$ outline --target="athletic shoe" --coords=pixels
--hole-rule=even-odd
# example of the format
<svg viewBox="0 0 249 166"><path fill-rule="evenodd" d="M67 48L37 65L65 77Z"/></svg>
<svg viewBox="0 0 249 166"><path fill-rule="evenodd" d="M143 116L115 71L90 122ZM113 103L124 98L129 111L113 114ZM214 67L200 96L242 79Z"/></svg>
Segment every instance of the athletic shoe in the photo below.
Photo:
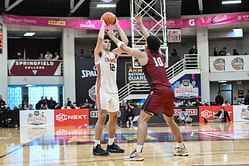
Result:
<svg viewBox="0 0 249 166"><path fill-rule="evenodd" d="M98 144L97 146L93 148L93 155L98 156L105 156L109 155L109 152L101 148L101 145Z"/></svg>
<svg viewBox="0 0 249 166"><path fill-rule="evenodd" d="M129 161L143 161L144 160L144 156L143 158L142 153L140 153L135 150L134 150L130 155L124 158L124 160Z"/></svg>
<svg viewBox="0 0 249 166"><path fill-rule="evenodd" d="M107 145L107 151L113 153L124 153L125 151L125 150L120 148L117 144L113 143L112 145Z"/></svg>
<svg viewBox="0 0 249 166"><path fill-rule="evenodd" d="M184 147L177 147L179 146L175 147L174 157L175 156L188 156L189 155L188 152L187 148L186 148L184 144Z"/></svg>

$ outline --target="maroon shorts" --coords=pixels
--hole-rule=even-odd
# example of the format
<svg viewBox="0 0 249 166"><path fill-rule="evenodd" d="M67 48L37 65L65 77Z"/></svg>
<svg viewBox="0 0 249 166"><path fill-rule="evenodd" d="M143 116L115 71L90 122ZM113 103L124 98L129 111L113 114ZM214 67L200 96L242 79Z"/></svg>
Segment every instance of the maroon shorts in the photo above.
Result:
<svg viewBox="0 0 249 166"><path fill-rule="evenodd" d="M171 117L174 115L174 92L171 87L160 86L162 87L158 87L154 90L151 90L142 108L145 112L150 112L156 115L158 115L158 114L161 110L166 116Z"/></svg>

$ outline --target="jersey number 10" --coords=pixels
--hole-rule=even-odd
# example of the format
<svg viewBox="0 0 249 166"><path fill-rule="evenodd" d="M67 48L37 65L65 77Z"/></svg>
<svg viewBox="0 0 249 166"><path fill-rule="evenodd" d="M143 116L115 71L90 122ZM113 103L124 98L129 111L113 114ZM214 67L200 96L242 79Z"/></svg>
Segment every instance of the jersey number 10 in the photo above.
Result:
<svg viewBox="0 0 249 166"><path fill-rule="evenodd" d="M154 62L156 67L160 67L158 66L163 67L164 66L162 61L160 57L157 58L153 57Z"/></svg>

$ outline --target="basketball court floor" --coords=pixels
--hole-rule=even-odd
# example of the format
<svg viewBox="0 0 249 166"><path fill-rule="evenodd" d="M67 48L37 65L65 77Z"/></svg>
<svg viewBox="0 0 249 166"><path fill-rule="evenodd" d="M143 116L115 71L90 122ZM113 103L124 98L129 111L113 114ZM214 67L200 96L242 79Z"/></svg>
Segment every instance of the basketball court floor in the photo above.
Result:
<svg viewBox="0 0 249 166"><path fill-rule="evenodd" d="M249 123L209 123L204 125L196 124L180 126L190 155L187 157L174 157L172 154L174 147L174 139L170 133L170 129L162 124L152 125L149 128L148 135L144 150L144 161L125 161L122 159L134 149L136 140L136 127L128 128L122 128L118 127L117 132L116 141L126 150L125 154L112 154L106 157L97 157L92 155L92 149L94 137L94 128L72 127L54 128L32 128L10 129L0 128L0 165L17 166L26 166L30 165L39 166L52 166L61 165L76 166L80 165L87 166L171 166L183 166L187 165L194 166L200 165L217 166L221 165L228 166L244 166L249 165ZM103 141L106 142L107 134L104 134ZM106 147L106 144L101 145Z"/></svg>

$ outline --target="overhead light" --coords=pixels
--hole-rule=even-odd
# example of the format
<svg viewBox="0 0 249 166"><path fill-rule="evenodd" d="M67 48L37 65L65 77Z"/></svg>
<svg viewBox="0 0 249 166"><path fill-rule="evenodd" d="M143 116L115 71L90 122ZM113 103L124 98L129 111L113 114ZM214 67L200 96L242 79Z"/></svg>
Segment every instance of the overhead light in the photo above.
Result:
<svg viewBox="0 0 249 166"><path fill-rule="evenodd" d="M34 85L30 84L26 84L25 87L32 87Z"/></svg>
<svg viewBox="0 0 249 166"><path fill-rule="evenodd" d="M241 28L234 28L233 31L234 35L238 37L243 37L243 29Z"/></svg>
<svg viewBox="0 0 249 166"><path fill-rule="evenodd" d="M233 32L238 32L239 33L243 31L242 28L235 28L234 27Z"/></svg>
<svg viewBox="0 0 249 166"><path fill-rule="evenodd" d="M242 3L241 0L222 0L222 5L233 4L241 4Z"/></svg>
<svg viewBox="0 0 249 166"><path fill-rule="evenodd" d="M115 8L116 6L116 4L97 4L96 7L99 8Z"/></svg>
<svg viewBox="0 0 249 166"><path fill-rule="evenodd" d="M34 36L35 34L35 32L28 32L24 33L24 36Z"/></svg>
<svg viewBox="0 0 249 166"><path fill-rule="evenodd" d="M103 2L108 3L112 2L112 0L100 0Z"/></svg>
<svg viewBox="0 0 249 166"><path fill-rule="evenodd" d="M217 82L222 83L226 83L228 81L223 80L225 81L222 80Z"/></svg>

